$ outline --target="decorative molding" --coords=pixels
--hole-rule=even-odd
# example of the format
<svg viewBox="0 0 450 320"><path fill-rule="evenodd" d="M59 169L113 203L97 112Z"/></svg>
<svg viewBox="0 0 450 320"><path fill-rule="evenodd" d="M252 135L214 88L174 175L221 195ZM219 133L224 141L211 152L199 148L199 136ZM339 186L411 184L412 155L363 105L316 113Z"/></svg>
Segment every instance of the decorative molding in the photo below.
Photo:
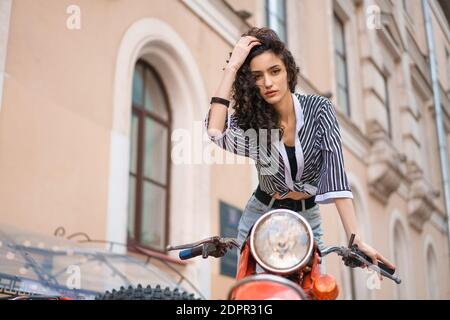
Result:
<svg viewBox="0 0 450 320"><path fill-rule="evenodd" d="M240 18L233 9L222 0L210 0L206 1L202 0L180 0L215 31L233 47L239 39L244 30L249 28L251 26Z"/></svg>
<svg viewBox="0 0 450 320"><path fill-rule="evenodd" d="M360 208L362 212L357 212L358 222L359 227L361 228L364 234L364 238L368 240L371 243L373 239L372 236L372 230L370 220L371 214L369 206L368 199L366 192L364 192L363 184L359 177L351 172L347 172L347 175L350 186L351 186L354 197L353 201L359 202Z"/></svg>
<svg viewBox="0 0 450 320"><path fill-rule="evenodd" d="M409 188L403 180L402 182L397 190L397 193L406 203L408 199Z"/></svg>
<svg viewBox="0 0 450 320"><path fill-rule="evenodd" d="M361 66L365 66L363 65L366 64L373 66L380 75L382 75L384 74L383 67L379 65L379 62L371 55L369 56L363 57L360 59L361 63Z"/></svg>
<svg viewBox="0 0 450 320"><path fill-rule="evenodd" d="M440 5L437 5L437 1L428 1L430 7L433 12L438 23L438 24L442 29L443 36L447 38L447 43L450 43L450 23L446 23L446 19L445 14L444 14Z"/></svg>
<svg viewBox="0 0 450 320"><path fill-rule="evenodd" d="M424 238L423 244L424 243L422 256L423 256L424 265L426 266L427 270L426 283L428 294L428 299L437 299L439 296L439 283L436 281L432 281L433 277L439 274L438 268L439 270L439 260L437 254L437 247L433 238L431 234L427 234ZM431 249L435 259L433 264L428 259L428 253ZM429 294L434 290L436 294L434 297Z"/></svg>
<svg viewBox="0 0 450 320"><path fill-rule="evenodd" d="M405 161L406 157L402 155L393 147L382 128L378 126L378 130L374 131L369 138L371 138L372 144L369 157L368 180L369 178L369 191L377 200L386 205L391 194L397 191L400 186L401 182L405 179L404 170L402 165Z"/></svg>
<svg viewBox="0 0 450 320"><path fill-rule="evenodd" d="M297 85L297 90L307 94L315 94L323 96L329 99L331 99L332 95L332 93L328 91L329 92L322 92L312 83L310 79L306 78L304 74L301 71L299 74L299 81L300 85L301 86Z"/></svg>
<svg viewBox="0 0 450 320"><path fill-rule="evenodd" d="M192 125L196 120L207 112L207 95L202 76L198 67L198 63L193 56L190 49L180 35L166 22L153 18L144 18L135 22L127 29L118 46L114 72L112 118L108 191L107 224L107 237L109 241L126 242L127 209L128 199L130 128L131 119L132 83L134 67L138 59L141 58L152 64L161 77L166 87L171 89L168 96L169 105L177 107L173 117L173 127L192 131ZM171 243L182 243L194 238L201 238L210 233L211 223L210 184L210 168L206 165L197 166L179 164L171 166L171 175L177 178L177 183L171 184L172 192L178 196L171 198L170 209L169 235ZM206 297L210 297L211 283L211 264L195 261L183 270L186 274L193 274L196 282ZM196 224L195 221L203 221L202 225Z"/></svg>
<svg viewBox="0 0 450 320"><path fill-rule="evenodd" d="M417 64L415 64L411 66L410 71L412 84L414 88L424 101L432 97L432 89L430 85L429 78L423 74Z"/></svg>
<svg viewBox="0 0 450 320"><path fill-rule="evenodd" d="M439 231L444 235L448 234L447 233L447 226L445 216L442 214L438 212L434 211L431 216L429 220L430 223Z"/></svg>
<svg viewBox="0 0 450 320"><path fill-rule="evenodd" d="M353 4L349 3L348 1L342 0L333 0L333 7L334 11L341 20L345 22L349 20L352 15L354 15L352 8Z"/></svg>
<svg viewBox="0 0 450 320"><path fill-rule="evenodd" d="M385 97L383 93L379 92L375 86L374 85L370 85L370 86L365 87L364 91L365 97L366 98L371 95L377 99L383 106L385 109Z"/></svg>
<svg viewBox="0 0 450 320"><path fill-rule="evenodd" d="M450 94L446 94L446 92L443 86L442 87L442 83L439 82L439 91L442 108L445 120L443 121L449 121L450 119Z"/></svg>
<svg viewBox="0 0 450 320"><path fill-rule="evenodd" d="M336 110L338 117L339 122L342 136L343 145L361 161L366 165L368 165L368 156L370 148L370 142L364 134L348 117L344 115L338 110Z"/></svg>
<svg viewBox="0 0 450 320"><path fill-rule="evenodd" d="M394 59L395 62L398 62L400 60L402 52L402 48L399 44L386 30L387 26L384 27L386 28L377 29L377 34L379 37L381 41L385 46L386 48L391 54Z"/></svg>
<svg viewBox="0 0 450 320"><path fill-rule="evenodd" d="M7 76L6 69L6 62L8 42L9 35L10 21L12 5L12 0L1 0L0 3L0 112L2 108L4 81Z"/></svg>
<svg viewBox="0 0 450 320"><path fill-rule="evenodd" d="M417 26L417 22L415 23L414 23L412 18L408 12L405 11L407 10L402 10L403 12L401 13L403 17L403 19L405 23L404 25L407 32L408 33L416 33Z"/></svg>
<svg viewBox="0 0 450 320"><path fill-rule="evenodd" d="M440 94L442 109L445 133L450 134L450 99L447 94L446 95L444 89L440 83L439 84ZM430 95L429 99L427 100L426 109L431 115L434 120L435 116L435 110L433 97Z"/></svg>
<svg viewBox="0 0 450 320"><path fill-rule="evenodd" d="M406 252L404 252L406 260L404 261L405 265L403 267L406 269L402 271L402 289L407 299L413 298L413 292L412 288L415 288L416 277L412 276L414 271L413 266L414 265L410 263L413 257L412 252L410 229L407 228L408 224L403 214L402 215L402 210L395 209L391 211L389 225L390 256L393 258L390 260L397 264L397 258L394 253L395 249L393 248L400 246L400 248ZM403 243L395 243L395 231L397 224L400 228L399 230L401 233L400 237ZM396 299L399 299L397 290L395 290L394 293Z"/></svg>
<svg viewBox="0 0 450 320"><path fill-rule="evenodd" d="M425 180L421 172L420 171L410 174L412 175L410 189L408 203L408 220L411 226L415 228L417 231L421 232L425 223L430 219L432 214L435 209L434 203L434 199L437 197L437 193L432 188Z"/></svg>
<svg viewBox="0 0 450 320"><path fill-rule="evenodd" d="M426 55L422 53L413 35L407 32L407 38L408 56L410 60L409 62L412 70L416 69L417 75L417 79L421 79L427 84L431 83L429 68Z"/></svg>
<svg viewBox="0 0 450 320"><path fill-rule="evenodd" d="M384 1L376 1L380 4L382 15L381 23L384 27L377 29L377 34L382 42L394 58L396 62L400 60L402 52L405 50L405 44L402 38L399 26L393 12L393 7L389 4Z"/></svg>
<svg viewBox="0 0 450 320"><path fill-rule="evenodd" d="M358 227L362 233L363 239L370 243L374 241L372 232L373 230L371 221L372 213L368 201L368 196L363 187L364 183L361 178L351 172L347 172L348 180L351 187L354 197L353 201L355 206ZM374 299L374 290L369 290L365 285L366 275L360 271L354 272L356 289L356 299ZM344 285L347 292L347 298L352 298L349 294L348 287L351 286L350 275L350 269L343 266L344 277L346 280ZM345 243L347 239L342 224L340 224L339 230L341 239L340 241Z"/></svg>

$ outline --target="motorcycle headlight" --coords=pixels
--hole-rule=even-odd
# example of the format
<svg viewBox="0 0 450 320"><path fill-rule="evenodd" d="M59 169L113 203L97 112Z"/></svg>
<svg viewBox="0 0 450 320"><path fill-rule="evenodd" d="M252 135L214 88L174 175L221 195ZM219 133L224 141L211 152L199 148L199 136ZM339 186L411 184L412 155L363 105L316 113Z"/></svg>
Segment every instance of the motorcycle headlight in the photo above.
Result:
<svg viewBox="0 0 450 320"><path fill-rule="evenodd" d="M274 273L285 274L290 273L306 265L312 252L313 246L313 234L309 223L299 214L287 209L277 209L268 212L258 219L251 232L250 241L250 245L252 253L258 263L265 269Z"/></svg>

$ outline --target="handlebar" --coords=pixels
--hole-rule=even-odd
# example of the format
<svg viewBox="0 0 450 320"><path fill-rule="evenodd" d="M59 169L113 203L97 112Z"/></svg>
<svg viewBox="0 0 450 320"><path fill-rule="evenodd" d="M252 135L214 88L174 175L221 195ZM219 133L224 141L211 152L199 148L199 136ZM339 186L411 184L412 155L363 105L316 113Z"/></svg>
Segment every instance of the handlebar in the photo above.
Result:
<svg viewBox="0 0 450 320"><path fill-rule="evenodd" d="M338 246L328 247L321 251L321 256L323 257L331 253L336 253L341 256L345 265L352 268L359 267L366 265L370 268L383 276L392 280L398 284L400 284L401 280L398 276L394 275L395 269L388 268L382 261L377 261L377 265L373 263L371 258L358 249L357 245L353 243L354 239L354 235L352 235L348 247L336 247ZM201 255L205 259L210 256L216 257L216 258L224 256L228 249L233 247L240 248L239 244L235 238L223 238L216 236L201 240L197 242L178 246L168 246L167 251L177 250L181 250L178 257L182 260L190 259Z"/></svg>
<svg viewBox="0 0 450 320"><path fill-rule="evenodd" d="M183 250L179 252L179 257L181 260L185 260L193 258L197 256L202 255L203 251L203 246L199 246L192 248Z"/></svg>
<svg viewBox="0 0 450 320"><path fill-rule="evenodd" d="M186 249L179 252L179 256L181 260L185 260L193 258L201 255L205 260L208 256L212 256L217 258L224 256L228 249L231 249L233 246L239 249L239 245L236 239L232 238L222 238L217 236L215 237L207 238L203 240L193 243L177 246L168 246L167 249L169 251L175 250Z"/></svg>
<svg viewBox="0 0 450 320"><path fill-rule="evenodd" d="M365 265L369 268L392 280L398 284L401 284L401 279L397 276L394 275L395 269L390 268L380 261L377 261L377 264L374 264L371 258L361 251L358 248L356 244L353 244L354 238L354 234L352 234L348 247L328 247L321 251L321 256L325 256L335 251L340 257L341 255L345 265L353 268L357 267L361 267Z"/></svg>

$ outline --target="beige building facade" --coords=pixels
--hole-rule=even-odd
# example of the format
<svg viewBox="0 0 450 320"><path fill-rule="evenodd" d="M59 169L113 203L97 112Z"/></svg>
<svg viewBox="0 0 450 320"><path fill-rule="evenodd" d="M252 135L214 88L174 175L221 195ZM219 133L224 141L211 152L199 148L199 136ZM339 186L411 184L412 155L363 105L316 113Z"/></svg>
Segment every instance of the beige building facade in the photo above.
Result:
<svg viewBox="0 0 450 320"><path fill-rule="evenodd" d="M444 193L439 156L427 41L421 0L245 0L91 1L87 0L65 1L0 0L0 223L50 235L60 225L70 232L82 231L94 238L120 242L136 242L161 255L194 282L208 298L224 299L233 279L221 274L219 260L194 259L186 264L176 263L175 254L163 252L165 245L187 243L220 233L220 203L224 202L242 210L257 184L256 171L251 163L223 164L206 161L208 153L223 154L202 136L201 127L230 51L242 33L252 26L271 26L283 37L301 69L298 92L328 95L336 108L343 138L345 165L352 188L358 221L364 239L397 265L403 283L399 286L386 279L374 286L371 276L362 270L351 271L336 257L326 258L327 271L336 277L341 289L339 299L450 299L450 263ZM450 9L445 1L429 0L446 137L450 144ZM335 205L321 206L326 245L344 245L347 241ZM184 159L179 159L180 141L189 142Z"/></svg>

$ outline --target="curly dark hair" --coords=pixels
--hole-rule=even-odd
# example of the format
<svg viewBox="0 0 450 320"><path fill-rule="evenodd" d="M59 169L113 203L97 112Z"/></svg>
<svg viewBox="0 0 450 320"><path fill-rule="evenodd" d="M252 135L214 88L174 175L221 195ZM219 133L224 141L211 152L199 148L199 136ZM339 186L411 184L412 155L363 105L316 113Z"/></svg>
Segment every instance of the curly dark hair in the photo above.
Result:
<svg viewBox="0 0 450 320"><path fill-rule="evenodd" d="M291 53L279 38L275 31L266 27L259 28L253 27L241 36L253 36L259 39L262 44L253 47L243 64L238 71L232 89L232 97L235 101L234 109L237 122L240 128L246 130L251 128L256 130L261 129L267 129L270 136L270 129L280 129L280 138L284 132L280 126L280 122L279 115L276 111L270 104L266 102L260 94L253 75L250 70L250 61L255 57L269 50L278 56L284 62L287 72L289 90L294 93L298 76L300 70L297 66Z"/></svg>

